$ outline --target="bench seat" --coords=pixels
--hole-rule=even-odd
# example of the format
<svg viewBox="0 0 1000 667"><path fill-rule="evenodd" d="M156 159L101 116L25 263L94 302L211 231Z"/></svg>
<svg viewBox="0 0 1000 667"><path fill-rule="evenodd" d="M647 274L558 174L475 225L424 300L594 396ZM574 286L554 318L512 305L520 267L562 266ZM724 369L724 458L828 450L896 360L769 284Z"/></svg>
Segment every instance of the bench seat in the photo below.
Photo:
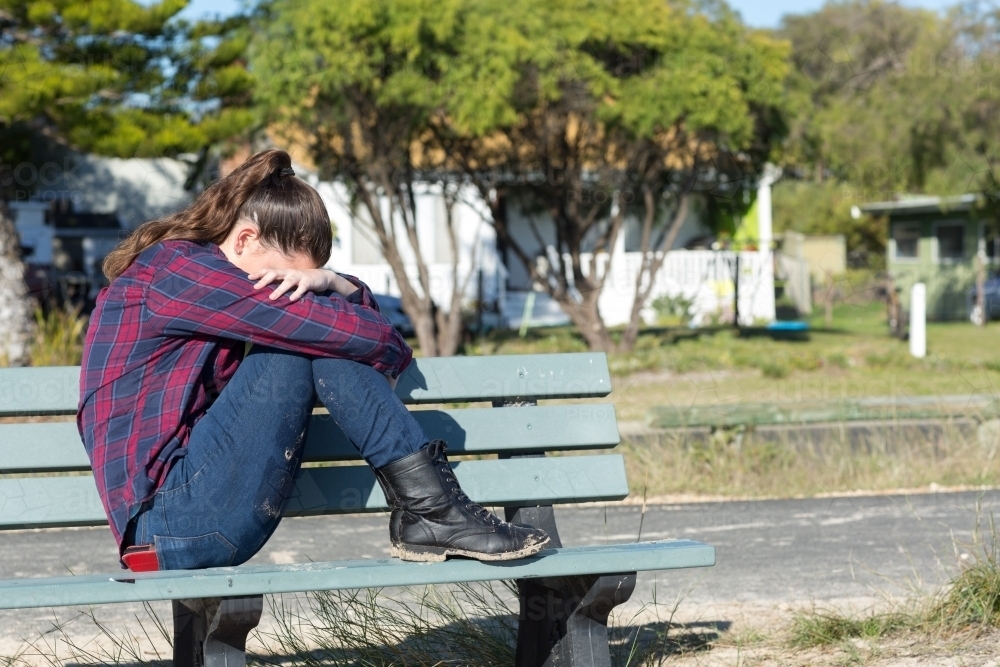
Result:
<svg viewBox="0 0 1000 667"><path fill-rule="evenodd" d="M714 548L688 539L618 545L548 549L531 558L497 563L485 563L473 560L457 559L436 563L419 563L390 559L371 559L301 564L244 566L188 571L169 571L145 573L122 572L118 574L0 580L0 609L117 603L208 597L239 596L345 589L374 588L467 582L658 570L712 566L715 562Z"/></svg>
<svg viewBox="0 0 1000 667"><path fill-rule="evenodd" d="M432 564L381 558L283 565L248 565L200 570L136 573L120 570L109 574L0 580L0 609L68 606L173 600L174 667L246 666L245 639L262 615L264 594L508 580L517 581L520 608L516 662L521 667L540 667L557 664L578 667L610 667L607 634L608 613L631 596L637 572L711 566L716 561L713 547L687 540L563 548L552 508L554 504L621 500L628 495L624 458L606 451L620 442L613 403L578 403L538 406L539 399L602 399L612 391L606 356L599 353L563 354L417 359L400 378L395 394L408 405L444 404L411 412L429 439L445 439L450 455L477 457L453 462L454 472L467 496L483 505L502 508L505 519L546 529L552 547L528 559L490 563L458 558ZM105 525L107 519L74 421L79 395L79 367L0 369L0 470L0 530ZM314 411L303 450L304 463L283 514L297 516L386 511L386 500L370 469L329 415ZM460 407L469 403L487 403L493 407Z"/></svg>

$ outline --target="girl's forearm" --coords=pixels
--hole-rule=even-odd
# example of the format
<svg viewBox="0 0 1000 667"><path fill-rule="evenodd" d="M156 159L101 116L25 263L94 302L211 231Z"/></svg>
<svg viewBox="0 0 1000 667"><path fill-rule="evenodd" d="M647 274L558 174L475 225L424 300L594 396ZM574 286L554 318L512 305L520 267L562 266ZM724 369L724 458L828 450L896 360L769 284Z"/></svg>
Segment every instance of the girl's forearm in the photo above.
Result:
<svg viewBox="0 0 1000 667"><path fill-rule="evenodd" d="M329 272L330 288L342 296L347 297L356 292L360 288L358 287L335 272L331 270L326 270Z"/></svg>

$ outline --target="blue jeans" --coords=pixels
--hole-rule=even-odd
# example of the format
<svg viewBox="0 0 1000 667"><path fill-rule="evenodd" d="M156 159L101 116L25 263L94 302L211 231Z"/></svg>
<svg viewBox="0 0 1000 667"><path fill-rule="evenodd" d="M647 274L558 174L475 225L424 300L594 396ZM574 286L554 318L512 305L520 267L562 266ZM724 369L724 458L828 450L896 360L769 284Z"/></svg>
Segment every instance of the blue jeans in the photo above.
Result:
<svg viewBox="0 0 1000 667"><path fill-rule="evenodd" d="M350 360L313 358L295 353L255 346L204 416L195 424L188 444L167 475L164 485L133 519L125 536L128 545L154 544L161 569L189 569L235 565L248 561L265 543L279 523L299 469L309 420L317 395L336 422L370 465L378 468L418 450L427 440L422 430L378 371Z"/></svg>

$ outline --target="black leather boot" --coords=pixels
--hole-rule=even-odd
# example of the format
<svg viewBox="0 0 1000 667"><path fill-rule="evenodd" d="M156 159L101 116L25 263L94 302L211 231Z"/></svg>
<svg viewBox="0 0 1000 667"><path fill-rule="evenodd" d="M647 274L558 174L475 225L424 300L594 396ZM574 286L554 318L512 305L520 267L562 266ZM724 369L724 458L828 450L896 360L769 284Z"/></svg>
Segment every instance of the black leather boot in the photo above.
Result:
<svg viewBox="0 0 1000 667"><path fill-rule="evenodd" d="M391 555L403 560L416 561L443 561L448 556L463 556L486 561L509 560L533 555L549 544L550 538L543 530L504 522L481 506L471 501L461 489L446 456L446 443L436 439L416 452L376 470L376 475L392 510L390 520Z"/></svg>

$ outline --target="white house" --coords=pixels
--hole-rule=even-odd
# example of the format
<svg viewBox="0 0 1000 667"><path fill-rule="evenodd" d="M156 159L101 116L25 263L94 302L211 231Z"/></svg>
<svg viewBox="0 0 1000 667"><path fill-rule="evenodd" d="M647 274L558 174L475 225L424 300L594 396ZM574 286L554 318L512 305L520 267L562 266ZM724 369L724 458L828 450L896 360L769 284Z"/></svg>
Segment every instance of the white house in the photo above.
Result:
<svg viewBox="0 0 1000 667"><path fill-rule="evenodd" d="M79 161L37 189L31 201L12 204L23 245L33 248L35 262L50 260L52 237L58 233L45 219L52 201L70 199L76 211L116 214L125 233L143 222L186 205L192 196L183 187L191 169L187 162L167 159L116 159L81 155ZM758 189L760 251L734 253L707 249L686 249L692 242L712 235L702 221L701 206L693 206L673 247L656 278L649 302L660 296L682 297L692 301L693 324L701 324L732 311L734 294L738 291L741 324L774 320L773 262L770 249L770 184L774 174L769 174ZM534 325L568 323L559 306L543 293L535 292L529 313L524 309L533 286L518 258L498 245L487 208L471 187L461 191L452 213L457 236L459 287L464 286L464 299L469 303L479 300L498 326L520 327L526 314ZM346 187L340 182L321 182L299 164L295 171L315 187L325 201L337 231L330 267L360 277L378 293L400 295L393 272L382 256L373 229L362 207L352 207ZM448 237L444 197L436 185L426 184L417 195L418 240L429 270L431 297L445 307L453 291L452 267L453 251ZM627 323L635 290L635 275L642 261L638 248L639 222L630 219L610 255L598 254L596 262L613 261L599 305L604 321L611 326ZM552 225L543 215L533 215L544 245L538 242L526 215L515 208L507 212L512 233L531 256L547 256L554 252ZM94 274L101 258L114 246L120 234L104 232L86 235L84 240L85 272L95 285L100 277ZM400 250L413 284L418 286L416 261L404 234L400 233ZM648 303L643 316L650 321L654 315ZM596 260L592 255L584 255L587 264ZM738 264L738 289L733 279Z"/></svg>
<svg viewBox="0 0 1000 667"><path fill-rule="evenodd" d="M535 290L521 261L511 252L498 245L487 208L471 186L463 191L452 213L459 245L459 281L465 283L465 299L474 301L481 288L487 311L497 303L501 325L519 328L526 313L533 325L568 323L568 318L545 293L536 291L530 302L527 295ZM726 251L685 249L691 242L711 236L711 230L703 223L702 208L696 205L690 211L670 253L656 276L649 303L660 296L681 296L692 301L693 324L701 324L732 311L738 254ZM391 269L382 257L374 231L362 208L352 210L347 190L342 184L313 182L326 202L338 231L331 265L340 271L356 275L378 291L398 296L399 290ZM774 320L774 293L773 260L770 249L770 180L763 182L758 193L758 210L763 212L758 222L761 251L738 252L740 318L742 324ZM451 250L446 225L444 196L430 184L417 194L417 236L431 276L431 295L439 305L449 303L453 287L451 275ZM629 219L612 252L612 269L598 305L609 327L627 323L635 291L635 276L641 264L639 220ZM515 208L507 211L511 233L530 256L550 256L555 252L553 227L544 214L534 214L534 227L522 211ZM416 265L407 241L400 242L412 283L418 284ZM648 322L655 317L648 303L643 315ZM610 256L599 253L597 261L606 262ZM583 261L594 262L593 254L586 254ZM545 246L536 241L536 230Z"/></svg>

